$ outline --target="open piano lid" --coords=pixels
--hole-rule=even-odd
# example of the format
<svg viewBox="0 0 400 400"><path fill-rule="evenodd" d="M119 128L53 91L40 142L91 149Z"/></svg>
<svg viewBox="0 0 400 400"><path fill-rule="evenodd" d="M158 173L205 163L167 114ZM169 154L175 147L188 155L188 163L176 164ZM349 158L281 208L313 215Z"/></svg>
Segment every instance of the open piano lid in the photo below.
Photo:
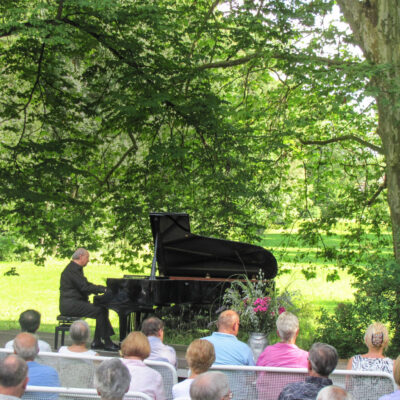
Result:
<svg viewBox="0 0 400 400"><path fill-rule="evenodd" d="M194 277L201 278L207 277L216 278L231 278L236 275L245 274L250 278L255 278L261 268L266 279L273 279L277 273L277 262L272 253L261 247L244 243L193 235L190 231L189 215L185 213L150 213L150 220L155 247L156 255L160 276Z"/></svg>

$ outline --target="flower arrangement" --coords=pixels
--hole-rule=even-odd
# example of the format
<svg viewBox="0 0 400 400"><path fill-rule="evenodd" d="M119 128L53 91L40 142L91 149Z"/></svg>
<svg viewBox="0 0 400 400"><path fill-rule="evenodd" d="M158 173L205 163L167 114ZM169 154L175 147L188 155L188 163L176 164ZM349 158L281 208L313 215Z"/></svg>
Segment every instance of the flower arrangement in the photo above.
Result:
<svg viewBox="0 0 400 400"><path fill-rule="evenodd" d="M276 330L276 320L278 316L288 308L292 308L293 304L291 302L289 293L286 292L281 295L278 294L273 281L265 279L261 269L256 279L251 280L246 276L240 277L236 280L232 282L230 287L225 292L223 299L224 307L235 310L240 316L240 323L241 327L249 332L259 332L268 333Z"/></svg>

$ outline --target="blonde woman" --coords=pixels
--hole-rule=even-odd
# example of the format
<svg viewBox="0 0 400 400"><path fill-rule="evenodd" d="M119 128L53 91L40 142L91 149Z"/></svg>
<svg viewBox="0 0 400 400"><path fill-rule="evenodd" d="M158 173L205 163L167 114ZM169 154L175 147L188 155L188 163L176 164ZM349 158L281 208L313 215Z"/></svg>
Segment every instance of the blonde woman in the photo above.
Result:
<svg viewBox="0 0 400 400"><path fill-rule="evenodd" d="M172 390L174 399L186 397L190 399L190 387L194 380L198 375L207 371L215 361L215 353L213 344L206 340L196 339L191 343L187 349L185 358L186 358L190 372L189 378L181 382L174 385Z"/></svg>
<svg viewBox="0 0 400 400"><path fill-rule="evenodd" d="M350 358L347 365L347 369L361 371L380 371L392 374L393 372L393 360L384 356L384 352L388 345L389 341L389 337L387 329L382 323L376 322L368 327L364 337L365 344L368 348L368 353L361 355L356 355Z"/></svg>
<svg viewBox="0 0 400 400"><path fill-rule="evenodd" d="M149 357L150 353L150 345L146 336L141 332L131 332L124 340L121 345L122 362L128 369L131 376L130 391L136 391L143 392L155 400L164 400L166 399L163 386L163 381L160 373L149 367L144 364L143 360Z"/></svg>

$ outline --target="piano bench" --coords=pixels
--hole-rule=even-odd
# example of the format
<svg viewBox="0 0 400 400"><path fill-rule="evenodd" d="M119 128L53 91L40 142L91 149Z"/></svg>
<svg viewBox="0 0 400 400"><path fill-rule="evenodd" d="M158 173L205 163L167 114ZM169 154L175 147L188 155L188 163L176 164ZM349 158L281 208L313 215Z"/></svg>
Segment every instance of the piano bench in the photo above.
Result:
<svg viewBox="0 0 400 400"><path fill-rule="evenodd" d="M82 319L82 317L78 317L70 316L59 315L57 318L58 324L55 328L55 331L54 348L56 352L58 349L58 340L59 332L61 332L61 346L65 345L64 344L65 336L65 332L68 332L70 327L73 322Z"/></svg>

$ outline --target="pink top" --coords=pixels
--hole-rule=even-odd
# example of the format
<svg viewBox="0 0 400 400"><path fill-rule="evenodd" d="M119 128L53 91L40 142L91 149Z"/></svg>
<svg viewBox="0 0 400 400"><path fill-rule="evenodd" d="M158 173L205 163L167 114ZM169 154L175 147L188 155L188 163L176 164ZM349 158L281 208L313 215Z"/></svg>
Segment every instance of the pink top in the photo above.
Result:
<svg viewBox="0 0 400 400"><path fill-rule="evenodd" d="M155 400L166 400L166 397L164 393L163 379L159 372L145 365L141 360L121 358L123 364L127 367L130 373L131 377L131 381L129 389L131 391L137 391L142 392L146 394Z"/></svg>
<svg viewBox="0 0 400 400"><path fill-rule="evenodd" d="M301 349L294 344L289 344L280 342L273 345L266 347L259 357L256 366L282 367L295 368L308 368L308 352Z"/></svg>

